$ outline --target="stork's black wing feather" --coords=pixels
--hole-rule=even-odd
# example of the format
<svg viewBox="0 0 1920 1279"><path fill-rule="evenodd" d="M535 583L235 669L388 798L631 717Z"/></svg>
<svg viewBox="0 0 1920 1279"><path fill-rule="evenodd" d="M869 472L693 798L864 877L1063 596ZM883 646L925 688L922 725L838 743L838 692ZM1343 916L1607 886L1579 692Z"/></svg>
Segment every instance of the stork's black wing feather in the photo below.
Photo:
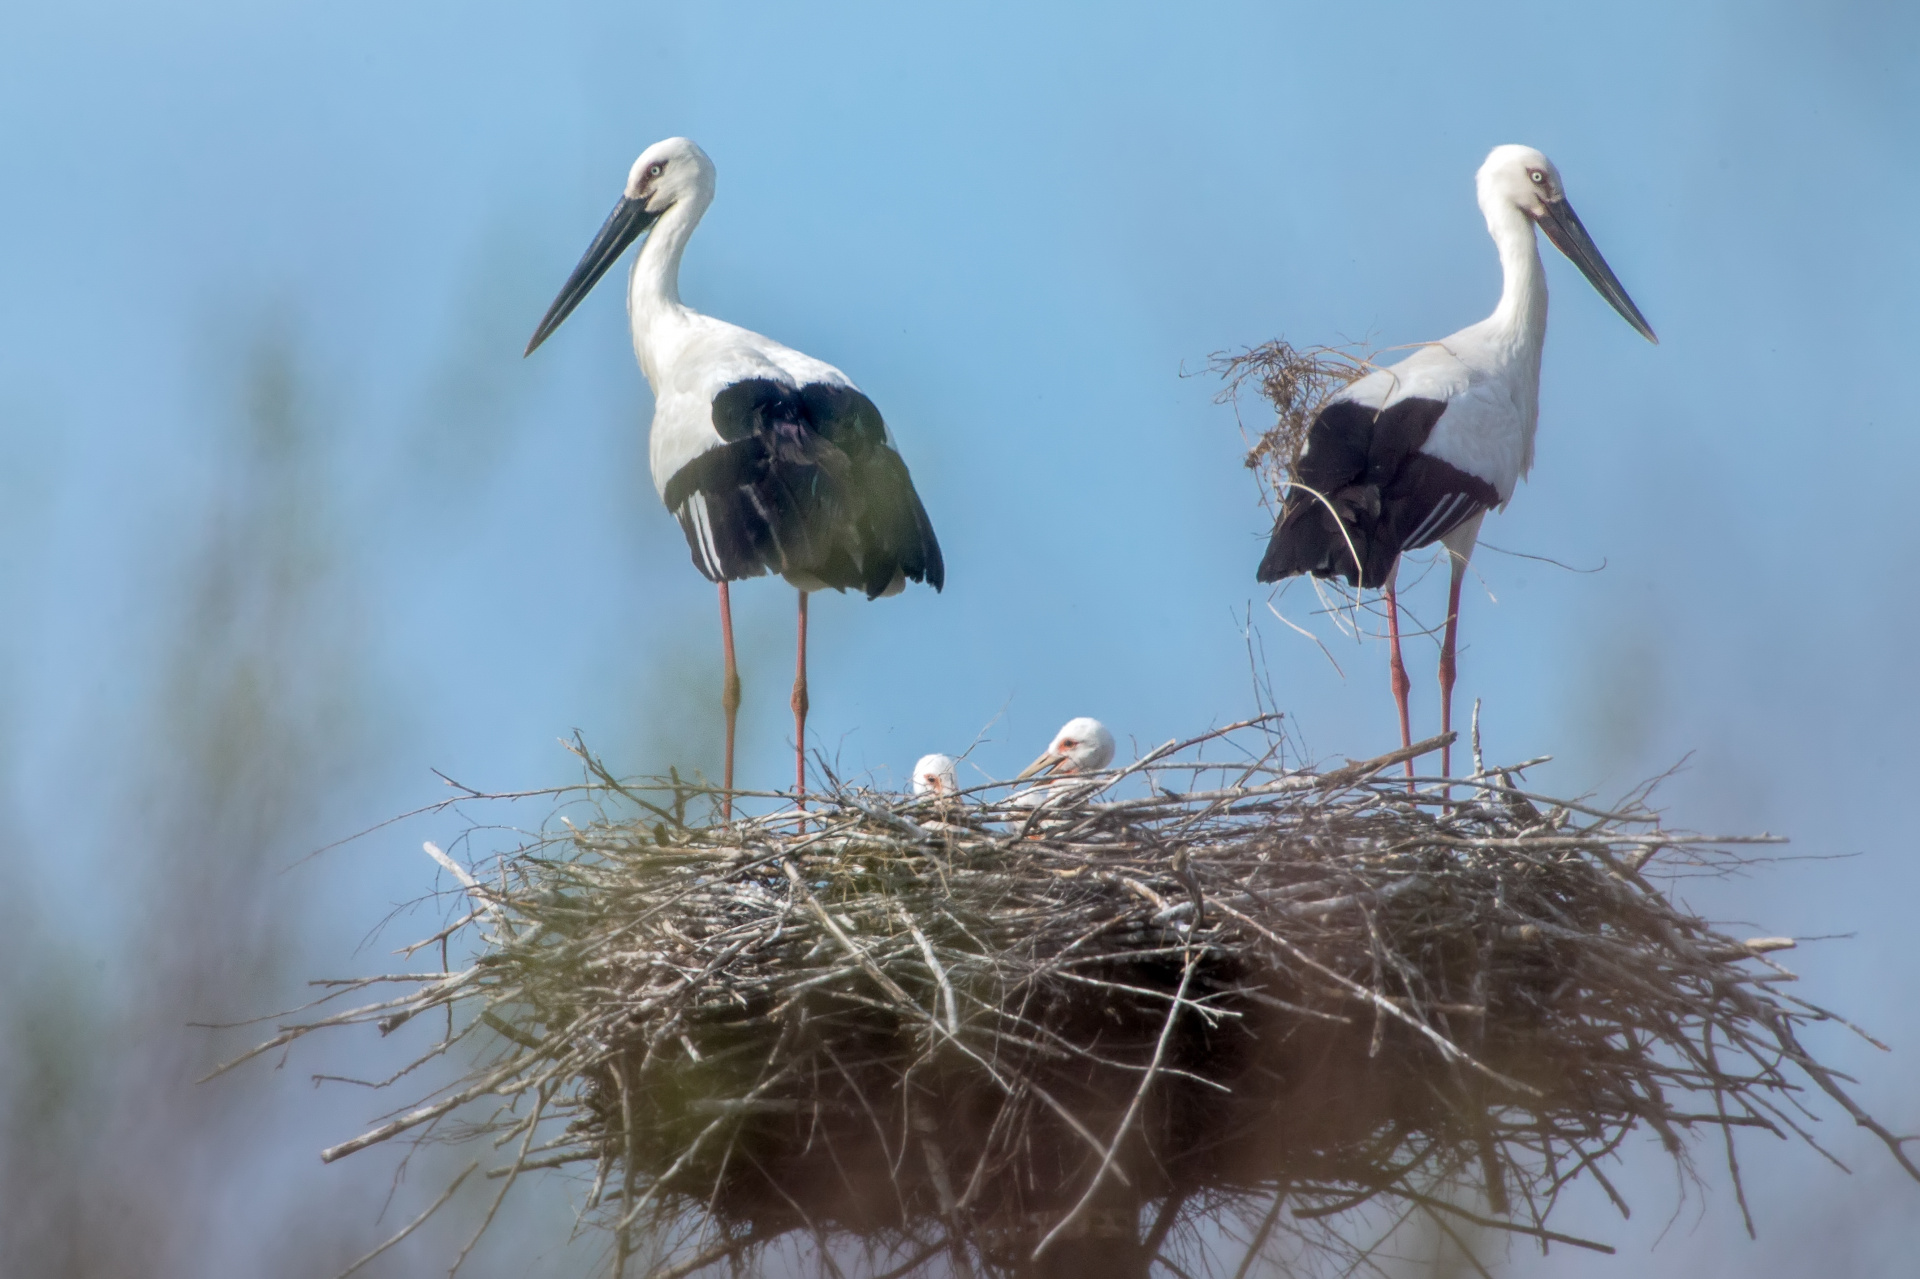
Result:
<svg viewBox="0 0 1920 1279"><path fill-rule="evenodd" d="M695 564L710 580L735 580L772 571L840 589L858 588L871 597L887 592L902 578L943 586L945 570L938 544L903 461L887 441L884 422L870 399L851 387L814 383L796 389L771 379L748 379L728 386L714 397L711 417L723 443L697 457L669 479L663 496L683 527Z"/></svg>
<svg viewBox="0 0 1920 1279"><path fill-rule="evenodd" d="M930 521L913 485L905 462L887 440L885 424L876 406L862 392L848 386L814 383L801 388L801 396L817 429L844 452L853 466L852 481L857 498L853 511L853 532L866 578L861 584L870 598L887 590L898 576L943 589L944 561Z"/></svg>
<svg viewBox="0 0 1920 1279"><path fill-rule="evenodd" d="M1376 588L1385 585L1401 552L1431 544L1476 514L1498 504L1500 495L1490 482L1420 451L1448 404L1444 401L1410 396L1378 412L1346 399L1329 405L1316 416L1258 572L1258 580L1268 583L1305 572L1320 577L1342 576L1355 587Z"/></svg>

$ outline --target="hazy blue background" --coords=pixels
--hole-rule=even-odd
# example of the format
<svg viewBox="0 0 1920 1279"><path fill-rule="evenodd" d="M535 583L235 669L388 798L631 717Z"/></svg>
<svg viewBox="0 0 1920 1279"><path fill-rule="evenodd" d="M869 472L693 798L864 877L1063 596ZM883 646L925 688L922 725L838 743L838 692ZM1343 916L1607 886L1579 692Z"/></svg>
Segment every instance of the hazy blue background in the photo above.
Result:
<svg viewBox="0 0 1920 1279"><path fill-rule="evenodd" d="M1920 1131L1920 963L1910 940L1915 848L1889 801L1915 774L1915 433L1903 373L1919 327L1920 9L1895 1L1548 6L268 3L20 5L0 8L0 1269L23 1275L328 1276L374 1241L394 1162L376 1153L323 1169L314 1153L390 1102L306 1082L316 1069L372 1069L341 1044L196 1089L190 1080L237 1040L184 1026L274 1007L310 976L383 969L394 935L356 951L386 910L434 884L418 841L458 823L414 824L294 867L303 851L443 793L430 768L494 789L572 778L556 738L577 727L619 767L713 766L719 657L712 598L644 474L648 392L631 359L618 288L602 288L533 361L519 348L649 141L692 135L719 165L719 194L686 259L685 299L845 367L887 413L948 553L948 591L815 605L814 740L882 780L993 725L975 760L1005 776L1071 714L1094 713L1143 746L1249 712L1248 610L1278 698L1317 755L1371 754L1395 740L1381 648L1332 642L1345 675L1271 617L1251 575L1266 530L1232 413L1202 369L1210 352L1272 338L1400 343L1439 336L1487 313L1499 284L1470 179L1491 145L1540 146L1663 342L1647 346L1556 255L1537 473L1485 541L1601 572L1582 575L1483 550L1466 610L1460 705L1484 697L1491 755L1555 754L1540 785L1613 793L1693 752L1664 793L1677 823L1790 834L1807 860L1688 890L1694 905L1766 932L1852 935L1793 955L1805 993L1881 1031L1893 1056L1814 1032L1894 1128ZM1630 1224L1588 1203L1563 1221L1618 1242L1621 1258L1515 1253L1513 1275L1892 1274L1920 1248L1920 1191L1847 1126L1824 1132L1856 1177L1763 1138L1744 1157L1762 1242L1748 1243L1710 1145L1698 1152L1713 1191L1684 1201L1658 1159L1629 1158ZM765 581L736 592L746 685L742 781L784 781L792 595ZM474 1274L580 1271L598 1243L565 1248L565 1196L554 1187L476 1260ZM430 1273L458 1248L467 1217L415 1237L381 1274ZM423 1155L387 1213L404 1221L432 1197L440 1168ZM1416 716L1433 728L1432 645L1417 644ZM1308 622L1313 597L1296 587L1279 606Z"/></svg>

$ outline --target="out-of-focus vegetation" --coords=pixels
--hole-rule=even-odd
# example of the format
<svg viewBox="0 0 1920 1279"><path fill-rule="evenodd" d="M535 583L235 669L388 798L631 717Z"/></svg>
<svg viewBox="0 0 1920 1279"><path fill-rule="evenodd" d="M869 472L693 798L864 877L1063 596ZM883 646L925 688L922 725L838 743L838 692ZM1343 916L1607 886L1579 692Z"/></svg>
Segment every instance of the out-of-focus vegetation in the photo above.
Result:
<svg viewBox="0 0 1920 1279"><path fill-rule="evenodd" d="M140 554L160 579L152 621L122 645L143 700L101 747L97 772L73 779L73 802L96 811L111 848L75 853L64 830L0 824L0 1039L0 1274L41 1277L260 1275L329 1279L380 1237L384 1173L344 1176L317 1164L316 1148L377 1104L356 1093L315 1105L306 1075L379 1059L371 1040L338 1062L308 1061L195 1083L256 1028L215 1026L303 1002L313 954L338 955L374 921L361 915L345 932L329 905L348 893L352 862L337 854L307 859L365 811L355 800L393 759L385 746L395 722L384 691L364 565L353 564L357 510L341 441L352 438L316 390L291 324L264 322L222 369L207 420L215 462L203 502L169 515ZM416 1246L443 1262L472 1216L461 1204ZM41 871L64 858L83 860L93 871L62 900L61 878ZM516 1273L512 1255L476 1258L469 1274ZM410 1255L401 1250L364 1273L411 1274ZM546 1251L565 1240L564 1215L541 1227Z"/></svg>
<svg viewBox="0 0 1920 1279"><path fill-rule="evenodd" d="M15 924L0 939L8 979L1 1011L7 1138L0 1150L0 1262L9 1275L68 1276L207 1273L206 1249L235 1244L221 1220L228 1179L257 1176L249 1135L277 1127L269 1111L284 1094L267 1075L219 1091L196 1087L216 1040L194 1024L223 1021L285 999L299 984L311 887L281 872L337 806L336 797L375 762L362 610L339 562L339 511L329 430L308 395L291 333L268 324L241 358L218 423L220 466L209 505L178 517L186 559L170 571L169 606L130 656L155 662L142 681L149 694L124 743L103 743L103 755L123 748L133 767L75 780L75 802L106 809L119 855L96 864L106 873L80 890L106 921L66 919L32 895L12 897ZM59 830L8 830L8 878L32 894L31 861L69 855ZM326 1202L281 1201L286 1237L310 1239L334 1217ZM329 1244L281 1273L317 1273L333 1260ZM341 1249L365 1224L341 1231Z"/></svg>

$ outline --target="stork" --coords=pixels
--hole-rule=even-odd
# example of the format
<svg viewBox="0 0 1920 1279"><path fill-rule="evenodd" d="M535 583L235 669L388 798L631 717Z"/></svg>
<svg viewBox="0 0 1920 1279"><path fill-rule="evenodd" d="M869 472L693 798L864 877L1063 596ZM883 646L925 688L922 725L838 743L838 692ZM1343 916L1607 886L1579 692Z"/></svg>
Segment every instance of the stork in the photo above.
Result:
<svg viewBox="0 0 1920 1279"><path fill-rule="evenodd" d="M914 766L911 782L912 794L916 796L951 797L957 792L957 761L951 756L941 753L930 753L920 758Z"/></svg>
<svg viewBox="0 0 1920 1279"><path fill-rule="evenodd" d="M1090 717L1075 717L1060 728L1045 752L1017 776L1016 781L1039 776L1071 776L1097 772L1111 763L1115 753L1115 738L1103 723Z"/></svg>
<svg viewBox="0 0 1920 1279"><path fill-rule="evenodd" d="M676 137L654 143L635 160L616 205L544 316L525 350L528 356L553 333L628 247L651 230L629 273L628 308L635 354L656 399L648 450L655 488L682 528L696 569L717 584L724 656L725 773L728 813L733 785L735 725L740 696L731 620L729 582L776 572L798 590L796 673L791 702L795 725L796 791L804 803L808 595L822 589L861 589L869 599L900 593L908 579L942 589L945 566L931 524L878 409L841 370L745 329L705 315L681 303L678 272L689 238L715 195L715 167L694 142Z"/></svg>
<svg viewBox="0 0 1920 1279"><path fill-rule="evenodd" d="M1388 608L1391 678L1404 745L1410 746L1409 683L1402 658L1395 581L1402 552L1441 542L1451 562L1448 610L1438 672L1444 732L1450 731L1459 600L1464 573L1486 511L1505 507L1532 465L1547 304L1546 283L1534 233L1536 225L1634 329L1651 342L1658 340L1573 211L1556 167L1530 146L1505 145L1494 148L1476 174L1478 201L1502 262L1503 290L1491 316L1355 381L1320 410L1313 423L1256 577L1265 584L1302 573L1344 577L1354 588L1383 589ZM1442 774L1450 777L1450 748L1443 748Z"/></svg>

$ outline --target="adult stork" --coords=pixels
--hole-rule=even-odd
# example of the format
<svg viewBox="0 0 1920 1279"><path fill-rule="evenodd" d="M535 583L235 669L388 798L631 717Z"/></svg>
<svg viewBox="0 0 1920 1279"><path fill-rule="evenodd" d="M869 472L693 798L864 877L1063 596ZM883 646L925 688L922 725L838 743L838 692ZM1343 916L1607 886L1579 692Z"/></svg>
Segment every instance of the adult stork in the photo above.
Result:
<svg viewBox="0 0 1920 1279"><path fill-rule="evenodd" d="M634 161L618 202L543 318L525 350L529 355L552 334L629 246L651 230L630 271L628 306L634 350L656 400L648 450L655 488L682 528L696 568L718 587L724 658L725 791L732 792L735 728L740 691L732 633L729 582L774 572L798 589L796 672L791 701L795 724L797 793L804 795L808 596L813 590L859 588L869 599L899 593L908 579L942 588L945 567L931 524L878 409L841 370L756 333L700 313L680 301L677 273L689 238L714 196L716 168L693 141L676 137L654 143Z"/></svg>
<svg viewBox="0 0 1920 1279"><path fill-rule="evenodd" d="M1533 229L1537 226L1636 331L1653 343L1658 341L1568 203L1560 175L1548 158L1530 146L1502 145L1492 151L1476 174L1478 201L1501 259L1504 289L1491 316L1356 381L1327 404L1313 422L1257 576L1267 583L1302 573L1343 577L1355 588L1384 589L1389 618L1391 679L1404 743L1410 745L1409 686L1401 651L1395 580L1402 552L1441 542L1451 563L1448 609L1439 667L1443 732L1450 730L1459 601L1464 573L1486 511L1506 505L1533 462L1541 357L1547 321L1547 289ZM1450 750L1445 750L1442 775L1450 775Z"/></svg>

